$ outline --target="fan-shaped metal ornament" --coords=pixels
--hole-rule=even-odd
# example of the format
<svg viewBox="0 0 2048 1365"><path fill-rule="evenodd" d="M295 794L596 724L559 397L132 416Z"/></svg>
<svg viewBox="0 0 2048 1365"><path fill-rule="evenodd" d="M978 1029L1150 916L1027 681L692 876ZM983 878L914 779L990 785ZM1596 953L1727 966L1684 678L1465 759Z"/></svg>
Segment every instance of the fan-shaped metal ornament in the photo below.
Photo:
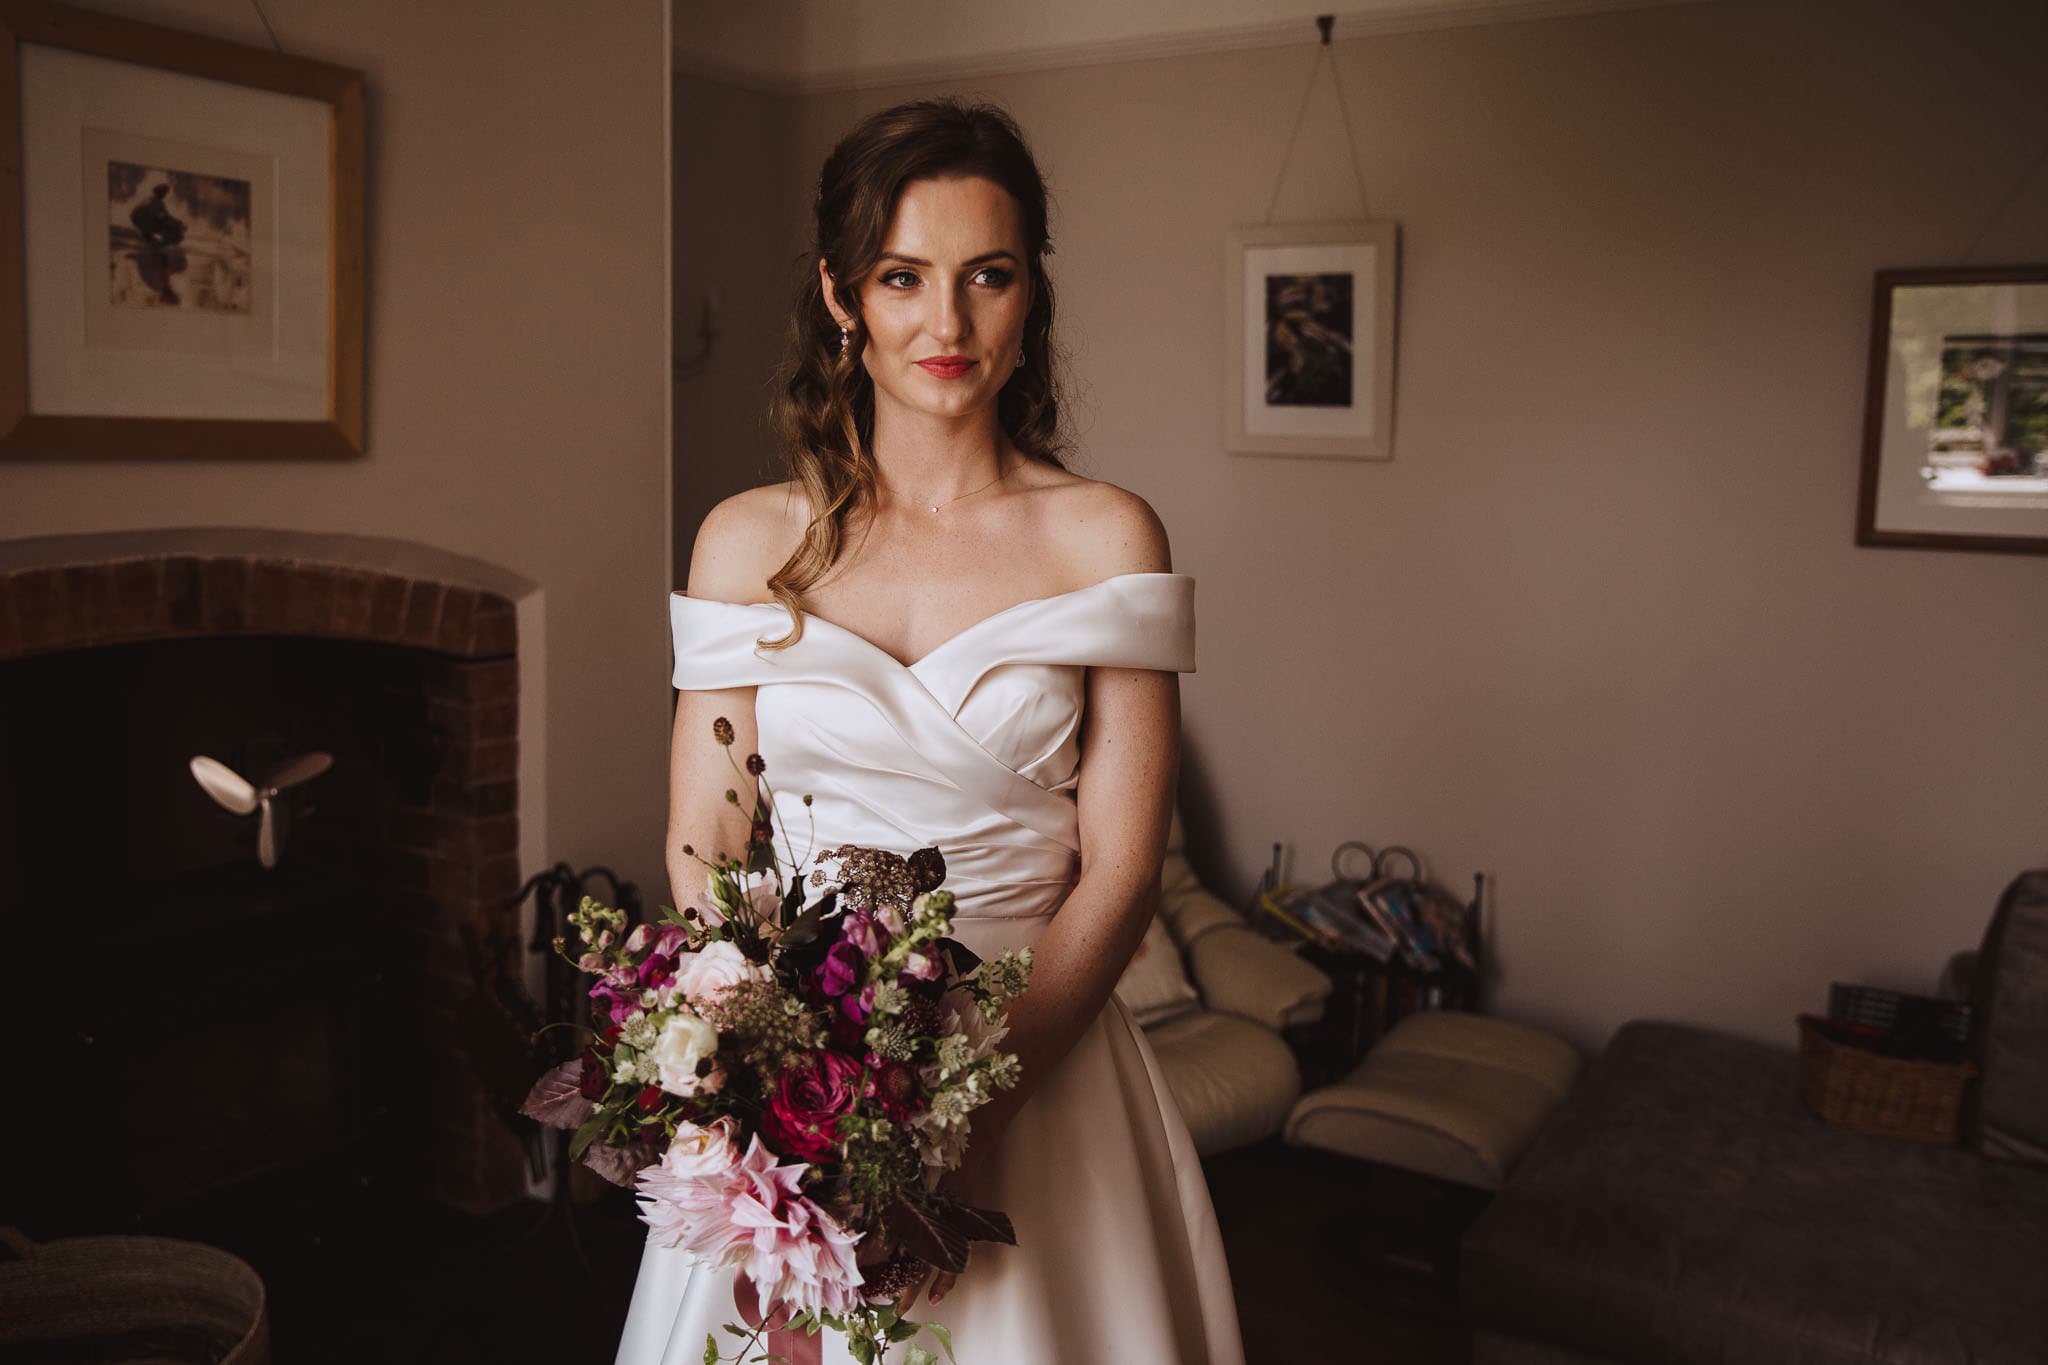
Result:
<svg viewBox="0 0 2048 1365"><path fill-rule="evenodd" d="M258 857L264 868L274 868L281 856L289 826L289 807L277 799L284 791L307 782L332 767L332 754L317 750L289 760L274 771L258 786L217 760L205 755L193 756L189 766L200 786L222 807L237 815L259 814Z"/></svg>

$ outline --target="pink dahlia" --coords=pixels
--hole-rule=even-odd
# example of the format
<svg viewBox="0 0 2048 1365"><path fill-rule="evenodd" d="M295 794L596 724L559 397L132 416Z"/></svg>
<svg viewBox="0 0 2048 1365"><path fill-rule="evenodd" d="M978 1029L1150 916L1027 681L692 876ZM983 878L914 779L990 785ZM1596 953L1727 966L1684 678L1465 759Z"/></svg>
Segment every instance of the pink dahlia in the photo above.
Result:
<svg viewBox="0 0 2048 1365"><path fill-rule="evenodd" d="M847 1229L800 1190L806 1163L778 1164L775 1155L755 1137L733 1170L736 1179L730 1202L730 1223L752 1234L743 1266L762 1304L845 1313L853 1311L861 1305L861 1275L854 1250L862 1235Z"/></svg>
<svg viewBox="0 0 2048 1365"><path fill-rule="evenodd" d="M681 1249L719 1265L737 1265L745 1260L752 1242L751 1230L735 1224L730 1215L730 1198L742 1180L736 1173L739 1157L735 1141L739 1121L728 1114L705 1126L682 1121L661 1161L638 1172L640 1218L653 1229L649 1239L657 1245Z"/></svg>

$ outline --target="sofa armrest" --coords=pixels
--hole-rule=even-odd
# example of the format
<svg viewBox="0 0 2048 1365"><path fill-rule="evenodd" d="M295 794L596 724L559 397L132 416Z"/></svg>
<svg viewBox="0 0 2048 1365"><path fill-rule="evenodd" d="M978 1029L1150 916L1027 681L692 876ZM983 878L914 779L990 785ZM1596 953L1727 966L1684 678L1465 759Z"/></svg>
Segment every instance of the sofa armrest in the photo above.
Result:
<svg viewBox="0 0 2048 1365"><path fill-rule="evenodd" d="M1159 913L1181 951L1186 969L1206 1008L1235 1014L1276 1031L1291 1025L1320 1021L1334 983L1320 969L1250 928L1240 914L1203 886L1178 846L1169 846L1163 861Z"/></svg>
<svg viewBox="0 0 2048 1365"><path fill-rule="evenodd" d="M1333 984L1325 973L1284 947L1241 925L1219 928L1202 936L1184 950L1191 976L1207 1008L1241 1016L1277 1032L1289 1026L1315 1023L1322 1019Z"/></svg>

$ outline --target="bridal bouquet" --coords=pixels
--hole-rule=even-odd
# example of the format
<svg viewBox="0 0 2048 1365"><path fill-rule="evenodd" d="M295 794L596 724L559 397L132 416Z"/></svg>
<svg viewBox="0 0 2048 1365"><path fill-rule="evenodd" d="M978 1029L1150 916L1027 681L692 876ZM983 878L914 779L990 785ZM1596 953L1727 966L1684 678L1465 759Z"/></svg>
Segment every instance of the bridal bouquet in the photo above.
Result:
<svg viewBox="0 0 2048 1365"><path fill-rule="evenodd" d="M1007 1031L1004 1003L1025 990L1032 958L1028 947L984 962L954 938L943 857L931 846L908 855L848 844L817 855L807 879L793 854L786 886L759 754L744 763L753 783L751 830L744 858L692 856L708 868L704 906L662 909L662 922L628 927L625 913L587 897L570 919L579 943L555 940L556 950L592 976L593 1038L580 1055L541 1077L523 1111L549 1126L575 1129L569 1152L613 1183L636 1187L653 1240L750 1279L765 1323L816 1335L823 1327L843 1332L854 1359L870 1365L887 1346L929 1330L951 1358L951 1339L943 1324L902 1319L892 1301L933 1267L959 1274L971 1240L1016 1241L1007 1216L963 1203L936 1187L966 1152L970 1111L1018 1081L1018 1058L995 1048ZM726 1324L744 1357L767 1327ZM712 727L730 762L734 730L723 717ZM909 1365L930 1365L937 1356L913 1344ZM722 1360L715 1334L705 1343L705 1365ZM805 885L827 888L806 908Z"/></svg>

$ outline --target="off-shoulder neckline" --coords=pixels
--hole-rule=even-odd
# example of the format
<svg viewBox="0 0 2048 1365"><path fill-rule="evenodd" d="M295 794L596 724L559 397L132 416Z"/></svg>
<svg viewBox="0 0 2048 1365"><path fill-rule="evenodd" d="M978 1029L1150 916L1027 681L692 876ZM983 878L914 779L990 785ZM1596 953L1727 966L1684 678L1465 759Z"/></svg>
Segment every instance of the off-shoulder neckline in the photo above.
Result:
<svg viewBox="0 0 2048 1365"><path fill-rule="evenodd" d="M995 623L1029 608L1062 601L1099 590L1112 584L1133 579L1193 578L1190 574L1178 571L1133 571L1115 574L1091 584L1052 595L1024 600L979 619L951 635L914 661L906 663L866 637L842 625L803 609L798 610L806 620L847 638L907 672L913 672L938 656ZM769 609L784 612L781 602L733 603L714 599L693 597L679 590L672 590L670 596L689 602L739 609Z"/></svg>

